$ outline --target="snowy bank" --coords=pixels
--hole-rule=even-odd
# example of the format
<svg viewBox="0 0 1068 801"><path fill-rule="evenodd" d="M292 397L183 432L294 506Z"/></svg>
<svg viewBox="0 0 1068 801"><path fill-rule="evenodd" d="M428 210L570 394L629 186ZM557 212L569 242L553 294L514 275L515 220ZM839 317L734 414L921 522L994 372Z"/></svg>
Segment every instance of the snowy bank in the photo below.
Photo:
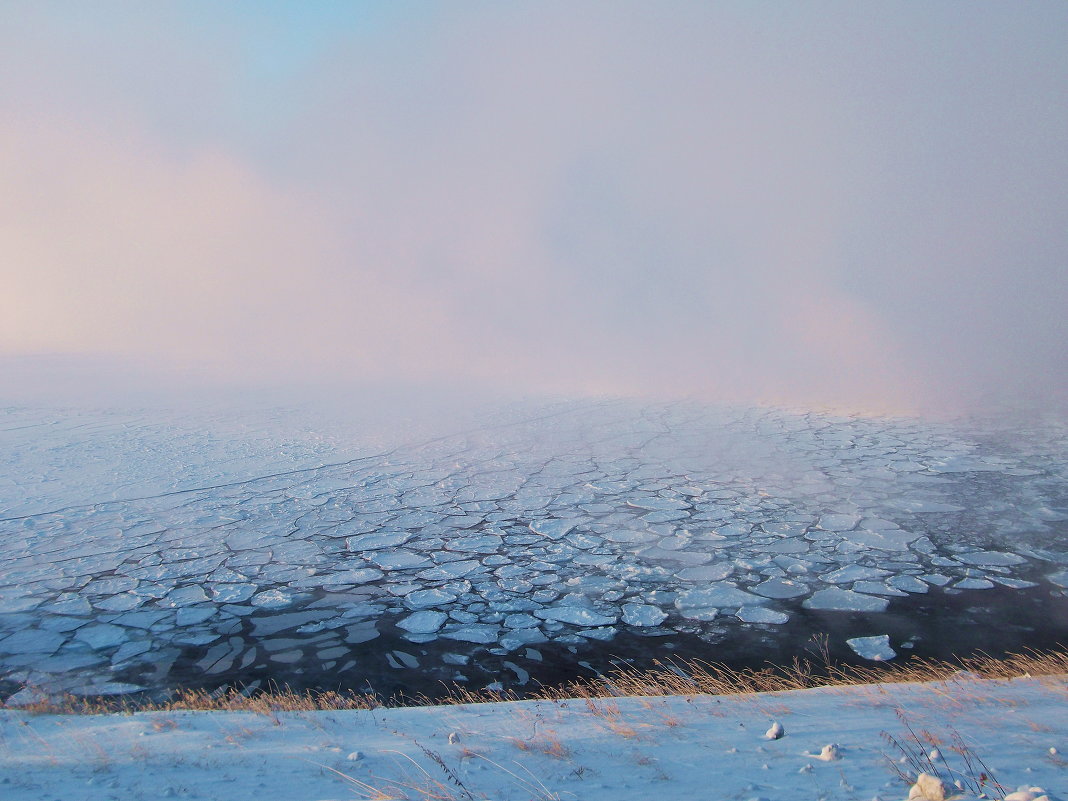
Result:
<svg viewBox="0 0 1068 801"><path fill-rule="evenodd" d="M319 801L330 799L581 799L587 801L630 799L905 799L918 772L938 772L952 793L954 779L972 791L983 772L1010 792L1022 786L1044 788L1052 800L1067 794L1068 677L980 680L963 675L955 680L922 684L884 684L744 695L521 702L351 711L262 714L231 712L161 712L92 716L36 715L14 710L0 710L0 797L8 800L178 798ZM985 789L991 798L1002 797L988 780Z"/></svg>

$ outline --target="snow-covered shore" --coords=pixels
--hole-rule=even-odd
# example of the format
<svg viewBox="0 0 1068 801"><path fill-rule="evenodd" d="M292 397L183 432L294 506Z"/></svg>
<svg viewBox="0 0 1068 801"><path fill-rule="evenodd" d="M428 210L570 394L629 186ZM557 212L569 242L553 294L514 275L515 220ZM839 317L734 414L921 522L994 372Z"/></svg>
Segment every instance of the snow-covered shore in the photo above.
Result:
<svg viewBox="0 0 1068 801"><path fill-rule="evenodd" d="M907 759L890 738L915 755L928 754L944 779L970 781L984 771L1010 791L1023 785L1043 787L1053 799L1068 794L1068 677L980 680L964 675L948 683L867 685L752 695L630 698L604 700L538 701L356 711L278 713L274 716L243 712L157 712L94 716L36 715L14 710L0 711L0 797L14 801L186 798L264 801L395 798L579 799L589 801L624 799L905 799L910 787L899 774L925 767ZM775 721L785 730L778 740L766 736Z"/></svg>

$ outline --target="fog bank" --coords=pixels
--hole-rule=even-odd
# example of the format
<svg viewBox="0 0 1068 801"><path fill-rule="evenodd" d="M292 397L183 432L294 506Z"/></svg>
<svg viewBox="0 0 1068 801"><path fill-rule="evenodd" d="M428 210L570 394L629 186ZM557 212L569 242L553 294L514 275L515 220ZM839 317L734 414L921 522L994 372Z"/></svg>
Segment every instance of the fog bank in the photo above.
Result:
<svg viewBox="0 0 1068 801"><path fill-rule="evenodd" d="M1067 7L1060 3L900 6L825 3L790 9L762 3L523 5L331 4L255 5L10 2L0 12L0 345L7 387L32 380L9 365L33 362L144 365L188 385L459 387L473 394L621 395L822 404L880 410L963 409L1011 398L1041 403L1068 396L1068 204ZM101 376L89 367L78 372L85 387Z"/></svg>

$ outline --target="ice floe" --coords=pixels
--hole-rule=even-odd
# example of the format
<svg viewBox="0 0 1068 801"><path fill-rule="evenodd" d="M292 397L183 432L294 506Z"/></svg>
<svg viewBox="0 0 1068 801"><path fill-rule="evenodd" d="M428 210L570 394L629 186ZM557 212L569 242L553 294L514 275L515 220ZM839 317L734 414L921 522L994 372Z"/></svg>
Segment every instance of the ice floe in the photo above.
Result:
<svg viewBox="0 0 1068 801"><path fill-rule="evenodd" d="M873 636L852 638L846 640L847 645L858 655L865 659L876 661L886 661L895 658L897 654L890 645L889 635L875 635Z"/></svg>
<svg viewBox="0 0 1068 801"><path fill-rule="evenodd" d="M818 590L809 597L803 604L806 608L818 610L869 612L879 612L885 610L889 602L884 598L867 595L835 587Z"/></svg>

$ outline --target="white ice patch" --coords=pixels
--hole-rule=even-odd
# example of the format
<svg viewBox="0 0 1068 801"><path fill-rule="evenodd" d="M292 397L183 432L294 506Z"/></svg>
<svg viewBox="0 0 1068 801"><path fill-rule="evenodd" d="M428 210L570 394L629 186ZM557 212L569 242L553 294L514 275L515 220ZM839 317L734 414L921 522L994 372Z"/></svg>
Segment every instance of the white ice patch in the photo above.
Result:
<svg viewBox="0 0 1068 801"><path fill-rule="evenodd" d="M430 560L423 554L407 550L402 549L394 551L381 551L364 555L379 568L387 571L419 569L431 565Z"/></svg>
<svg viewBox="0 0 1068 801"><path fill-rule="evenodd" d="M0 641L0 652L8 653L51 654L58 650L61 645L67 640L66 636L53 632L34 629L29 629L15 633Z"/></svg>
<svg viewBox="0 0 1068 801"><path fill-rule="evenodd" d="M627 501L627 506L648 511L676 511L684 509L689 505L686 502L678 499L658 497L643 498L630 500Z"/></svg>
<svg viewBox="0 0 1068 801"><path fill-rule="evenodd" d="M949 583L950 579L949 577L942 574L924 574L918 577L927 582L928 584L936 586L944 586Z"/></svg>
<svg viewBox="0 0 1068 801"><path fill-rule="evenodd" d="M620 529L607 532L603 535L604 539L612 542L621 543L640 543L648 541L652 539L652 534L648 531L637 530L631 529Z"/></svg>
<svg viewBox="0 0 1068 801"><path fill-rule="evenodd" d="M240 603L248 600L255 594L258 589L257 585L251 584L220 584L212 587L212 594L213 600L219 603Z"/></svg>
<svg viewBox="0 0 1068 801"><path fill-rule="evenodd" d="M475 560L460 561L450 562L430 568L419 573L418 578L434 581L445 579L462 578L468 575L481 566L479 562Z"/></svg>
<svg viewBox="0 0 1068 801"><path fill-rule="evenodd" d="M972 577L959 580L953 586L958 589L989 589L995 586L993 582L985 578L975 578Z"/></svg>
<svg viewBox="0 0 1068 801"><path fill-rule="evenodd" d="M822 577L825 582L835 584L843 584L855 581L880 578L884 576L889 575L889 571L857 565L848 565L839 569L826 574Z"/></svg>
<svg viewBox="0 0 1068 801"><path fill-rule="evenodd" d="M433 611L419 611L398 622L398 627L414 634L430 634L438 631L448 618L445 613Z"/></svg>
<svg viewBox="0 0 1068 801"><path fill-rule="evenodd" d="M122 644L127 639L127 631L121 627L106 623L99 623L81 627L75 634L75 638L80 640L97 650L104 649Z"/></svg>
<svg viewBox="0 0 1068 801"><path fill-rule="evenodd" d="M405 531L379 532L350 537L346 541L346 547L350 552L358 553L399 546L411 540L416 534Z"/></svg>
<svg viewBox="0 0 1068 801"><path fill-rule="evenodd" d="M871 612L881 612L885 610L889 603L888 599L865 595L855 592L838 588L827 588L816 592L802 603L805 608L817 610Z"/></svg>
<svg viewBox="0 0 1068 801"><path fill-rule="evenodd" d="M707 588L689 590L679 594L675 601L675 606L682 616L694 620L710 621L716 618L721 607L736 608L747 605L758 606L767 603L766 599L743 591L729 584Z"/></svg>
<svg viewBox="0 0 1068 801"><path fill-rule="evenodd" d="M261 592L252 597L250 603L254 606L266 609L277 609L289 606L293 603L294 599L291 594L279 589L273 589Z"/></svg>
<svg viewBox="0 0 1068 801"><path fill-rule="evenodd" d="M583 521L580 519L567 519L545 518L547 519L536 520L529 524L529 528L533 532L554 540L559 539L565 535Z"/></svg>
<svg viewBox="0 0 1068 801"><path fill-rule="evenodd" d="M752 592L765 597L775 599L786 599L799 597L808 594L809 589L806 585L796 581L786 579L772 578L752 588Z"/></svg>
<svg viewBox="0 0 1068 801"><path fill-rule="evenodd" d="M145 690L143 686L131 683L121 682L101 682L99 683L92 683L71 689L70 694L78 696L109 696L130 694Z"/></svg>
<svg viewBox="0 0 1068 801"><path fill-rule="evenodd" d="M175 607L187 605L206 601L209 600L202 587L194 585L177 588L173 590L161 601L161 605Z"/></svg>
<svg viewBox="0 0 1068 801"><path fill-rule="evenodd" d="M480 644L489 644L497 641L500 630L498 626L487 624L468 624L449 628L441 632L441 636L449 639Z"/></svg>
<svg viewBox="0 0 1068 801"><path fill-rule="evenodd" d="M667 618L667 614L657 606L646 604L629 603L623 605L623 621L629 625L639 627L651 627L659 625Z"/></svg>
<svg viewBox="0 0 1068 801"><path fill-rule="evenodd" d="M325 585L359 585L379 580L383 578L385 574L380 570L372 568L357 568L353 569L320 576L321 583Z"/></svg>
<svg viewBox="0 0 1068 801"><path fill-rule="evenodd" d="M441 589L435 588L424 590L416 590L405 595L404 600L405 605L414 610L423 609L431 607L442 607L456 600L457 596L453 593L448 592Z"/></svg>
<svg viewBox="0 0 1068 801"><path fill-rule="evenodd" d="M730 523L716 528L715 532L725 537L737 537L750 534L754 525L747 523Z"/></svg>
<svg viewBox="0 0 1068 801"><path fill-rule="evenodd" d="M808 523L799 521L784 521L773 523L765 523L761 524L761 528L768 533L783 537L788 537L799 536L804 533L808 526Z"/></svg>
<svg viewBox="0 0 1068 801"><path fill-rule="evenodd" d="M966 564L984 566L1010 566L1025 563L1026 559L1016 554L1004 552L990 551L981 551L965 554L958 554L955 558L959 561Z"/></svg>
<svg viewBox="0 0 1068 801"><path fill-rule="evenodd" d="M1064 570L1047 576L1048 581L1062 588L1068 588L1068 570Z"/></svg>
<svg viewBox="0 0 1068 801"><path fill-rule="evenodd" d="M905 597L908 593L882 583L875 581L856 581L851 588L860 593L898 597Z"/></svg>
<svg viewBox="0 0 1068 801"><path fill-rule="evenodd" d="M874 549L888 551L906 551L911 543L918 539L920 535L899 529L875 530L860 529L849 533L848 540L855 544Z"/></svg>
<svg viewBox="0 0 1068 801"><path fill-rule="evenodd" d="M964 507L958 505L927 499L911 498L888 499L887 504L895 509L905 512L916 514L935 513L944 513L964 511Z"/></svg>
<svg viewBox="0 0 1068 801"><path fill-rule="evenodd" d="M902 574L887 579L887 584L892 587L910 593L921 594L929 592L929 585L915 576Z"/></svg>
<svg viewBox="0 0 1068 801"><path fill-rule="evenodd" d="M785 613L778 611L756 606L742 606L736 613L737 617L744 622L749 623L776 624L785 624L789 619L789 615Z"/></svg>
<svg viewBox="0 0 1068 801"><path fill-rule="evenodd" d="M677 573L679 579L685 581L691 582L720 581L730 576L734 571L734 566L729 563L721 563L719 564L707 565L684 568Z"/></svg>
<svg viewBox="0 0 1068 801"><path fill-rule="evenodd" d="M497 535L488 534L484 535L465 537L446 542L446 550L482 554L488 554L495 553L502 545L501 537Z"/></svg>
<svg viewBox="0 0 1068 801"><path fill-rule="evenodd" d="M888 634L847 639L846 643L855 653L863 658L874 661L887 661L896 657L897 653L891 648Z"/></svg>
<svg viewBox="0 0 1068 801"><path fill-rule="evenodd" d="M591 627L609 625L617 621L619 617L601 614L589 608L574 606L561 606L536 610L534 614L541 619L567 623L582 626Z"/></svg>
<svg viewBox="0 0 1068 801"><path fill-rule="evenodd" d="M180 627L195 625L203 622L211 618L216 612L216 607L209 605L201 607L184 607L179 609L176 616L176 625Z"/></svg>
<svg viewBox="0 0 1068 801"><path fill-rule="evenodd" d="M824 531L837 532L843 532L852 530L860 521L860 517L848 514L830 514L819 517L818 527Z"/></svg>
<svg viewBox="0 0 1068 801"><path fill-rule="evenodd" d="M861 519L861 530L867 529L874 531L883 531L899 529L898 525L892 521L879 518L870 517Z"/></svg>
<svg viewBox="0 0 1068 801"><path fill-rule="evenodd" d="M936 473L998 472L1012 466L1010 462L998 459L985 459L973 456L958 456L938 461L932 460L928 462L928 469Z"/></svg>

